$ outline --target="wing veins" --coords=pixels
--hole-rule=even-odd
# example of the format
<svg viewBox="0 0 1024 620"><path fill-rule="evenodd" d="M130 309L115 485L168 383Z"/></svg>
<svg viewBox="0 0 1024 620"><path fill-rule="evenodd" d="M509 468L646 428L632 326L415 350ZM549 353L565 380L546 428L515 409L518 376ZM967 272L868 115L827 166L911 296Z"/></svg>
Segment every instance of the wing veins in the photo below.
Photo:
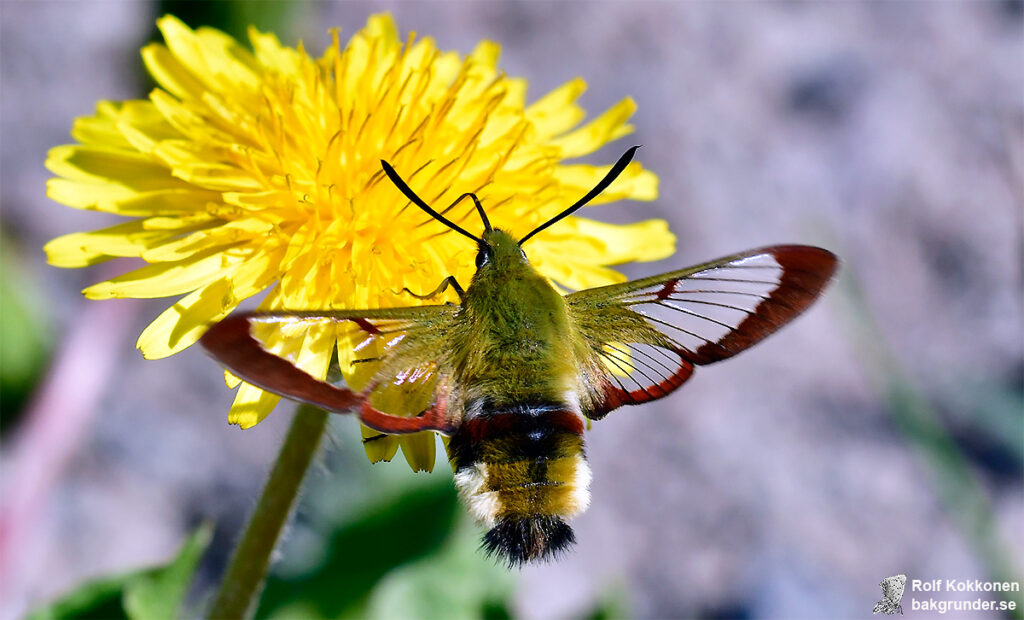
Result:
<svg viewBox="0 0 1024 620"><path fill-rule="evenodd" d="M657 323L684 333L697 339L709 344L715 342L705 337L663 320L651 316L639 311L635 311L646 319L652 322ZM686 347L679 346L682 350ZM678 346L680 343L673 343Z"/></svg>
<svg viewBox="0 0 1024 620"><path fill-rule="evenodd" d="M646 380L652 384L657 384L658 382L654 380L640 369L631 364L628 364L632 371L643 376ZM624 371L628 377L631 373L622 368L622 366L618 364L615 358L602 351L601 353L602 357L612 362L618 369ZM654 399L653 395L648 392L647 388L638 381L632 379L645 394L652 399Z"/></svg>
<svg viewBox="0 0 1024 620"><path fill-rule="evenodd" d="M699 318L716 324L731 330L735 330L735 327L710 317L705 316L691 310L666 303L662 300L657 302L652 302L653 304Z"/></svg>
<svg viewBox="0 0 1024 620"><path fill-rule="evenodd" d="M684 333L704 342L705 344L714 346L725 351L729 350L721 344L720 340L713 340L670 323L645 314L641 312L636 312L652 322L657 323ZM693 350L683 346L670 337L669 338L678 350L688 351L693 354ZM735 332L735 328L731 328L729 333ZM664 336L669 337L664 332L660 332Z"/></svg>
<svg viewBox="0 0 1024 620"><path fill-rule="evenodd" d="M658 358L645 350L637 346L633 351L637 354L639 354L656 364L660 366L671 375L677 372L678 369L674 369L666 362L664 358ZM649 345L647 346L655 347L660 351L669 351L657 345ZM657 372L657 369L648 365L651 370ZM673 352L673 354L678 355L677 353Z"/></svg>
<svg viewBox="0 0 1024 620"><path fill-rule="evenodd" d="M631 391L625 387L625 386L617 376L613 373L609 373L613 380L617 385L619 389L624 394L629 398L632 404L638 404L631 394Z"/></svg>
<svg viewBox="0 0 1024 620"><path fill-rule="evenodd" d="M633 353L642 355L652 362L659 365L671 374L675 372L672 368L669 367L666 363L643 350L639 348L632 349ZM609 343L605 343L605 346L614 350L624 355L630 355L630 351L624 351ZM649 369L654 372L660 372L659 369L638 359L642 363Z"/></svg>
<svg viewBox="0 0 1024 620"><path fill-rule="evenodd" d="M759 304L752 309L746 309L739 307L714 302L682 298L669 296L665 299L687 303L692 303L710 305L715 305L744 312L749 315L756 315ZM797 310L794 306L777 296L772 295L764 296L753 293L740 292L736 291L712 291L721 294L736 294L752 296L760 299L764 302L776 303L785 307L791 310ZM792 285L787 287L805 293L809 292L808 288L797 285ZM701 292L705 291L681 291L686 293ZM653 303L651 301L638 303Z"/></svg>
<svg viewBox="0 0 1024 620"><path fill-rule="evenodd" d="M671 300L676 299L673 295L680 294L717 294L738 295L748 297L752 297L764 300L770 299L770 296L763 295L746 291L737 291L706 289L698 289L694 290L676 291L669 295L661 298L657 293L644 293L631 297L623 297L622 302L628 305L633 305L643 303L650 303L659 299L667 299ZM645 298L640 297L645 295Z"/></svg>
<svg viewBox="0 0 1024 620"><path fill-rule="evenodd" d="M712 266L696 273L700 273L724 269L780 269L781 267L777 265L750 265L738 264L734 262L726 263Z"/></svg>
<svg viewBox="0 0 1024 620"><path fill-rule="evenodd" d="M702 272L692 275L685 279L694 280L729 282L733 282L749 284L759 284L777 287L780 281L768 281L740 278L707 277L700 275L706 272Z"/></svg>
<svg viewBox="0 0 1024 620"><path fill-rule="evenodd" d="M630 377L632 373L628 370L624 368L612 357L607 355L602 351L597 353L603 358L612 363L617 369L622 371L624 375L639 386L648 397L650 395L646 388L638 381ZM615 373L611 373L611 376L622 390L624 390L628 396L630 391L616 375L615 377ZM636 402L631 396L630 398L635 404ZM635 368L631 370L636 370Z"/></svg>
<svg viewBox="0 0 1024 620"><path fill-rule="evenodd" d="M777 269L786 272L802 273L816 276L820 273L814 270L804 269L790 265L785 266L779 265L742 265L727 263L726 264L718 265L696 272L687 277L692 278L704 273L725 269Z"/></svg>
<svg viewBox="0 0 1024 620"><path fill-rule="evenodd" d="M743 312L748 315L752 315L756 313L752 310L727 304L702 300L697 300L685 298L667 298L673 301L688 303L715 306L738 311ZM641 302L644 303L653 303L651 302Z"/></svg>

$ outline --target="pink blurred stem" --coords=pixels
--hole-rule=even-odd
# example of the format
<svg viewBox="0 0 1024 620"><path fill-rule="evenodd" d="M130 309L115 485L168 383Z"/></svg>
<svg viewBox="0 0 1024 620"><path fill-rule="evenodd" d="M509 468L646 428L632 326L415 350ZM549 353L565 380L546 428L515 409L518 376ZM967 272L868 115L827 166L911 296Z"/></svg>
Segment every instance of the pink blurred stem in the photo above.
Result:
<svg viewBox="0 0 1024 620"><path fill-rule="evenodd" d="M132 299L107 302L85 302L57 351L52 364L24 413L22 424L9 444L0 482L0 600L10 601L17 596L18 568L31 550L31 545L55 483L87 434L89 424L107 387L119 355L127 349L129 334L136 322L134 318L142 308L141 303Z"/></svg>

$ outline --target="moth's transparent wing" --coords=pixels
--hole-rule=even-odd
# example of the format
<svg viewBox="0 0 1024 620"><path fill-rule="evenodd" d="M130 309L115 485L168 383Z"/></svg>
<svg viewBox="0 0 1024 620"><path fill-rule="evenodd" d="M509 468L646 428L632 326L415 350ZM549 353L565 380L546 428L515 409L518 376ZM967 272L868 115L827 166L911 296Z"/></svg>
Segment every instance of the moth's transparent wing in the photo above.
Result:
<svg viewBox="0 0 1024 620"><path fill-rule="evenodd" d="M202 337L201 342L211 355L241 379L263 389L334 412L347 413L357 409L363 423L384 433L401 434L430 430L451 433L455 423L433 404L444 401L450 385L448 366L442 354L451 349L444 342L455 316L456 306L444 305L356 311L281 311L242 313L230 316L214 326ZM303 369L301 352L285 348L284 344L304 334L337 343L339 365L348 387L339 387Z"/></svg>
<svg viewBox="0 0 1024 620"><path fill-rule="evenodd" d="M768 247L732 255L686 269L614 285L580 291L566 297L571 317L586 344L581 403L589 417L599 418L621 405L642 403L665 396L688 379L694 367L726 359L754 345L796 317L816 299L835 271L838 261L832 253L816 247L789 245Z"/></svg>

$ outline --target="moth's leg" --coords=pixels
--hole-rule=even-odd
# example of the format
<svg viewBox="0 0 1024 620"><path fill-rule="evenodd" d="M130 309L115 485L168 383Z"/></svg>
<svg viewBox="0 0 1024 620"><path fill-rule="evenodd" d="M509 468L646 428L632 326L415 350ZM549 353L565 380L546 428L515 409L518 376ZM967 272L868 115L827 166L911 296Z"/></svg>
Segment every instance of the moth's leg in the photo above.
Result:
<svg viewBox="0 0 1024 620"><path fill-rule="evenodd" d="M445 415L446 403L440 399L433 407L416 416L410 417L396 416L382 412L373 407L367 400L363 402L359 412L360 421L366 426L382 433L393 435L407 434L424 431L437 431L449 436L454 433L455 427L452 421Z"/></svg>
<svg viewBox="0 0 1024 620"><path fill-rule="evenodd" d="M378 434L363 438L362 442L364 445L375 441L383 439L390 435L383 433L378 433Z"/></svg>
<svg viewBox="0 0 1024 620"><path fill-rule="evenodd" d="M419 299L431 299L438 296L450 287L459 295L460 299L464 296L464 291L457 281L454 276L447 276L435 290L429 293L422 295L414 293L408 288L403 288L403 292L407 293Z"/></svg>

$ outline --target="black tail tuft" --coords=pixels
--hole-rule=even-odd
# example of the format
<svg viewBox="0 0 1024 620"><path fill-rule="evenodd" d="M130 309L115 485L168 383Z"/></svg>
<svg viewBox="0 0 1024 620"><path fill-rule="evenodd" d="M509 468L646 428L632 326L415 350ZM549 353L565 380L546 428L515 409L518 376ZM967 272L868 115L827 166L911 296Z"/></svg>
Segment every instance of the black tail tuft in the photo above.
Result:
<svg viewBox="0 0 1024 620"><path fill-rule="evenodd" d="M484 535L482 547L489 555L494 555L507 561L510 568L519 566L529 561L547 559L557 554L575 543L575 536L570 526L558 516L530 516L528 517L501 517L496 525Z"/></svg>

